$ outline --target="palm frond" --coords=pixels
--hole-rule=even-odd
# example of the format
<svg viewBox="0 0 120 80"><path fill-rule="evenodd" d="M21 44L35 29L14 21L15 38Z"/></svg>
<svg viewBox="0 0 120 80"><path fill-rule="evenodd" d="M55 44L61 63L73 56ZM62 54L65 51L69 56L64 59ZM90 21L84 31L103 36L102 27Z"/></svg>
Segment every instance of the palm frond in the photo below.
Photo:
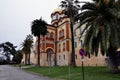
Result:
<svg viewBox="0 0 120 80"><path fill-rule="evenodd" d="M115 49L119 48L120 46L120 25L119 27L120 23L120 7L117 2L117 6L115 0L107 0L109 1L101 0L93 0L93 3L87 3L83 5L81 9L83 11L75 17L75 20L80 20L80 24L78 28L81 27L81 26L86 24L87 27L84 27L83 31L84 33L87 28L88 30L85 36L84 45L83 45L85 49L87 52L88 53L95 53L96 57L97 56L99 47L100 47L101 52L104 56L105 53L107 53L108 49L111 47Z"/></svg>
<svg viewBox="0 0 120 80"><path fill-rule="evenodd" d="M97 6L93 3L87 3L81 7L81 10L97 10Z"/></svg>
<svg viewBox="0 0 120 80"><path fill-rule="evenodd" d="M75 17L75 20L80 20L82 22L86 22L82 20L85 20L86 18L86 20L91 18L92 20L94 17L95 14L96 16L96 12L94 11L86 11L82 12Z"/></svg>
<svg viewBox="0 0 120 80"><path fill-rule="evenodd" d="M43 20L42 19L42 18L38 19L37 19L32 22L31 31L34 36L40 36L40 34L44 36L45 34L46 36L47 30L47 22Z"/></svg>
<svg viewBox="0 0 120 80"><path fill-rule="evenodd" d="M117 29L118 28L113 28L117 26L113 23L111 23L112 27L111 25L111 31L112 29L111 33L112 32L110 36L110 42L112 47L115 48L119 48L120 43L119 45L119 43L120 41L118 33L119 33Z"/></svg>

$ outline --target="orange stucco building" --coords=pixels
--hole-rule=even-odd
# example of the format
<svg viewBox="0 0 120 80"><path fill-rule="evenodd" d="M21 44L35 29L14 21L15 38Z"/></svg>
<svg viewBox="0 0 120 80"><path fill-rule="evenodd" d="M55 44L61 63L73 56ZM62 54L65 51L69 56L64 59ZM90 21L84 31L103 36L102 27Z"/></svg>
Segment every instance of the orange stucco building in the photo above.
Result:
<svg viewBox="0 0 120 80"><path fill-rule="evenodd" d="M70 20L66 15L62 13L61 8L60 10L59 8L54 11L53 12L51 15L52 20L51 21L51 25L54 25L52 26L48 26L48 32L45 37L41 36L40 43L40 65L43 66L54 66L56 64L60 66L65 66L69 65L71 60L70 61L71 57L71 37L70 24ZM80 39L80 34L83 29L82 27L79 29L75 30L74 31L74 37L75 43L74 48L75 46L75 52L76 64L77 66L81 66L81 56L79 54L79 50L81 47L84 40L84 37L85 33ZM104 66L105 64L105 56L102 56L99 51L98 57L96 57L93 55L92 54L91 58L85 57L84 60L84 65L87 66ZM36 64L37 62L37 40L36 38L35 51L34 58L34 62L32 63ZM77 22L74 26L74 29L76 29L76 28L78 24Z"/></svg>

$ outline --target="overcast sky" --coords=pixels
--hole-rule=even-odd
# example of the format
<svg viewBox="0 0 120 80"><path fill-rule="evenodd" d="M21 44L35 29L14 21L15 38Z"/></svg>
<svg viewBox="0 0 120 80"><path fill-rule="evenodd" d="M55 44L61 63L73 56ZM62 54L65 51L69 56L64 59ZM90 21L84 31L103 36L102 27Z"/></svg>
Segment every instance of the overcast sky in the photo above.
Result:
<svg viewBox="0 0 120 80"><path fill-rule="evenodd" d="M41 17L46 21L47 21L49 24L51 20L50 16L52 12L53 10L54 12L54 9L58 8L59 5L61 0L0 0L0 43L2 43L8 41L12 43L16 46L20 46L20 45L23 41L25 39L26 35L31 34L31 22L36 19L39 19ZM85 1L87 0L82 0Z"/></svg>

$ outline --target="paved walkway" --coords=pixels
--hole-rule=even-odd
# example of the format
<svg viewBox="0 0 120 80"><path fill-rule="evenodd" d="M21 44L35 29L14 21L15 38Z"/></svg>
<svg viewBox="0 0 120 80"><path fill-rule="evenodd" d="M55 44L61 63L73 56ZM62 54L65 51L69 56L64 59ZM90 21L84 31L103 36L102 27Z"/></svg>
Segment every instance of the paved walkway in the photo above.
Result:
<svg viewBox="0 0 120 80"><path fill-rule="evenodd" d="M25 72L22 70L18 68L7 65L0 65L0 80L51 80L53 79L49 79L49 78L38 75L33 74L31 73Z"/></svg>

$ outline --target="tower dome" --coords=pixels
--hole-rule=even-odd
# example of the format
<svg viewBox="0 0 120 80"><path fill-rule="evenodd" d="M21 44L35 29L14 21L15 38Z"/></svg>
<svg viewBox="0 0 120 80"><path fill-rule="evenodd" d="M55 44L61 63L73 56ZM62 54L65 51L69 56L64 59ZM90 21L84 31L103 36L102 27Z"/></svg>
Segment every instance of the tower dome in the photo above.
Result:
<svg viewBox="0 0 120 80"><path fill-rule="evenodd" d="M59 8L58 8L54 10L52 14L58 13L61 14L62 12L63 11Z"/></svg>
<svg viewBox="0 0 120 80"><path fill-rule="evenodd" d="M58 8L54 10L51 15L51 20L52 18L51 23L57 25L59 21L59 20L62 16L62 10L59 8Z"/></svg>

